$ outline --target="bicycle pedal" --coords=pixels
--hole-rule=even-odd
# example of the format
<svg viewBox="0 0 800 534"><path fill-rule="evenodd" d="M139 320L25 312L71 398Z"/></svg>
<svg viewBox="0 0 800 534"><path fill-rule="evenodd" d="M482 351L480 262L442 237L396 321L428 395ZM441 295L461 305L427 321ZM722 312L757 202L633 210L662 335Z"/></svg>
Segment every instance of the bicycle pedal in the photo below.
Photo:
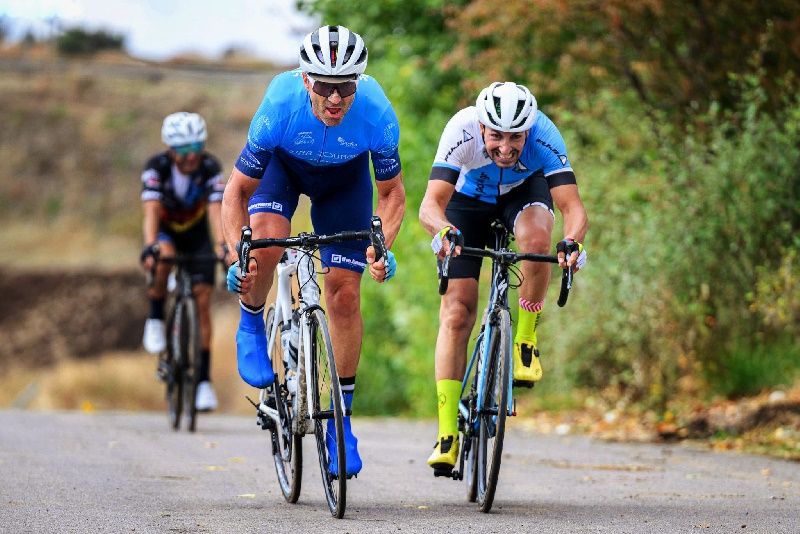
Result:
<svg viewBox="0 0 800 534"><path fill-rule="evenodd" d="M513 380L512 382L512 386L522 388L533 389L536 383L536 382L517 380Z"/></svg>
<svg viewBox="0 0 800 534"><path fill-rule="evenodd" d="M452 468L446 469L448 468L434 468L433 473L435 477L455 478L456 471Z"/></svg>

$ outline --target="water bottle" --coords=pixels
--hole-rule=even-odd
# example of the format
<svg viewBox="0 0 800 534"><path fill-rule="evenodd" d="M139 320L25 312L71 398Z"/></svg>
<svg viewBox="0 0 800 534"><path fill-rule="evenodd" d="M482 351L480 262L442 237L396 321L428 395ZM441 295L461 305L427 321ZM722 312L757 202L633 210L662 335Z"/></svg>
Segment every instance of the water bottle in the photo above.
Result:
<svg viewBox="0 0 800 534"><path fill-rule="evenodd" d="M281 342L284 352L284 359L287 391L291 394L295 394L297 389L297 365L299 332L299 326L298 322L293 316L290 322L290 327L282 331L281 338Z"/></svg>

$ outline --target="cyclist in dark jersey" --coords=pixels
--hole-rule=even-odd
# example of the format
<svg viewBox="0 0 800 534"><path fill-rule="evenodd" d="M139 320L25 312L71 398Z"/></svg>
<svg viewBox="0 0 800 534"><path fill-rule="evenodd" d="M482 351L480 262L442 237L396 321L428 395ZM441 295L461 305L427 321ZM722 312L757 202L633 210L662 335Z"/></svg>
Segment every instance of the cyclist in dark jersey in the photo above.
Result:
<svg viewBox="0 0 800 534"><path fill-rule="evenodd" d="M554 223L554 204L563 215L564 240L582 242L588 229L587 217L561 134L549 118L536 108L536 100L526 87L510 82L495 82L481 92L475 105L459 111L447 124L441 138L419 214L421 223L433 238L431 246L441 260L452 245L456 247L450 266L448 291L442 298L440 310L440 328L436 346L435 359L439 416L439 436L428 464L437 469L453 469L458 451L456 420L462 380L465 372L468 341L477 315L480 258L458 256L458 245L484 248L491 237L491 223L499 218L513 234L522 253L549 254ZM519 312L513 350L514 386L532 387L542 376L536 332L551 274L548 263L522 262L520 266L523 282L519 289ZM575 271L585 263L585 252L579 243L580 253L561 260L560 266L575 265Z"/></svg>
<svg viewBox="0 0 800 534"><path fill-rule="evenodd" d="M141 257L142 267L148 272L153 268L156 247L160 256L171 256L178 252L208 255L216 253L224 259L227 249L223 238L220 207L225 184L222 178L220 162L204 149L207 134L205 121L199 114L179 112L165 118L162 129L162 140L170 148L166 151L155 155L148 161L142 174L143 235L144 247ZM210 378L211 315L210 300L215 278L216 264L208 262L191 265L193 292L198 306L201 341L201 363L196 405L198 410L207 411L217 408L217 400ZM156 266L154 284L147 290L150 301L150 317L146 322L143 343L148 352L159 354L166 349L164 318L164 308L170 265L159 262Z"/></svg>
<svg viewBox="0 0 800 534"><path fill-rule="evenodd" d="M300 193L311 198L311 219L317 234L368 229L372 212L373 187L368 164L372 161L378 198L376 212L382 218L387 247L391 246L399 230L404 213L405 195L398 152L399 125L392 106L376 79L363 74L367 63L367 50L361 37L342 26L324 26L306 36L299 53L300 68L274 77L250 126L247 142L232 172L223 199L224 228L229 247L239 240L242 226L250 224L254 238L287 238ZM374 251L366 240L325 246L320 251L323 262L330 267L323 286L336 363L347 409L351 409L364 328L360 305L360 281L366 267L377 282L390 279L397 266L391 250L386 257L374 262ZM228 289L241 294L241 316L237 336L237 355L240 375L250 386L265 387L275 380L267 351L263 312L275 268L284 250L270 248L254 251L250 274L242 278L238 264L232 265L228 275ZM345 419L347 477L358 473L362 465L348 415ZM333 441L329 443L331 458L337 458ZM338 468L335 459L330 467L335 475Z"/></svg>

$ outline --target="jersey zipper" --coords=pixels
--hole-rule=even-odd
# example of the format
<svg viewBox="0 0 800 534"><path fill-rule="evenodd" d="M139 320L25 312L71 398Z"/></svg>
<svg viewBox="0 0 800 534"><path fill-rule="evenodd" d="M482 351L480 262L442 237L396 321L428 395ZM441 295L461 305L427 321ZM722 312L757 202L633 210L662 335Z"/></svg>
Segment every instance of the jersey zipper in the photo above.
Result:
<svg viewBox="0 0 800 534"><path fill-rule="evenodd" d="M326 142L327 137L328 127L326 124L325 126L323 138L323 141L320 154L319 155L316 166L318 167L319 166L324 154L324 149Z"/></svg>

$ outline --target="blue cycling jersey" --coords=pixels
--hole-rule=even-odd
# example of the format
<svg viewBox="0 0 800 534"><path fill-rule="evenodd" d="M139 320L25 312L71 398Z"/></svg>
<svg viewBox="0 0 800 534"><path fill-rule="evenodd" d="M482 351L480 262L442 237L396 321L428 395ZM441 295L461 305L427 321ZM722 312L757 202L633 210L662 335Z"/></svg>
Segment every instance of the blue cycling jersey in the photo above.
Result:
<svg viewBox="0 0 800 534"><path fill-rule="evenodd" d="M304 86L300 69L276 75L268 87L263 100L250 125L248 140L235 165L237 169L247 176L260 179L273 155L291 159L295 166L309 173L317 173L326 167L344 164L367 151L371 153L376 180L387 180L399 175L401 168L398 152L399 138L399 126L396 114L378 82L370 76L361 75L353 104L338 126L328 127L313 114L310 97Z"/></svg>
<svg viewBox="0 0 800 534"><path fill-rule="evenodd" d="M548 117L539 111L517 162L512 168L502 169L492 161L486 149L480 131L476 108L472 106L464 109L454 115L444 129L433 165L430 178L444 180L455 185L456 191L485 202L495 204L499 196L506 194L532 176L539 175L545 178L550 188L560 185L577 183L567 156L565 144L559 131Z"/></svg>

